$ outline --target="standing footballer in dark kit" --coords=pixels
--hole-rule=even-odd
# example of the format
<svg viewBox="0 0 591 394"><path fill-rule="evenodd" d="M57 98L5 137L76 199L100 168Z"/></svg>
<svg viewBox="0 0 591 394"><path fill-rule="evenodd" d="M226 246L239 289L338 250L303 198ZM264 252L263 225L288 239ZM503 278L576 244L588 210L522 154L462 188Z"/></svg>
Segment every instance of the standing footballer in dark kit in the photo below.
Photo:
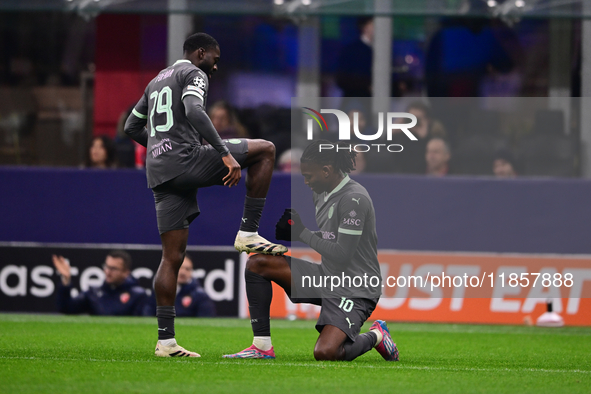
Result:
<svg viewBox="0 0 591 394"><path fill-rule="evenodd" d="M320 140L309 144L301 158L301 172L307 185L312 189L318 227L320 231L313 232L306 228L295 210L287 209L276 225L276 239L302 241L322 255L322 264L317 264L286 256L253 255L247 261L245 275L247 294L254 338L252 346L240 352L224 356L228 358L243 358L274 359L275 355L270 336L270 306L272 298L272 281L281 286L294 303L309 303L322 306L316 328L320 334L314 348L314 357L318 360L352 360L374 348L388 361L398 361L398 350L384 321L376 320L367 333L360 334L361 327L374 310L381 294L381 277L377 254L377 242L375 213L372 201L366 189L346 175L355 168L356 153L343 149L320 150L321 145L331 142ZM333 289L330 282L320 286L315 285L305 286L305 279L317 284L325 277L374 278L375 282L360 286L351 281L344 280Z"/></svg>
<svg viewBox="0 0 591 394"><path fill-rule="evenodd" d="M242 168L248 168L246 183L246 197L243 216L234 246L238 251L280 254L288 251L285 246L272 243L258 235L258 226L270 184L275 161L275 146L268 141L240 139L221 140L205 110L209 81L220 59L220 49L216 39L204 33L197 33L187 38L183 46L184 58L163 70L150 82L126 122L125 131L130 137L147 148L146 170L148 183L154 194L158 226L163 248L163 256L154 281L157 306L158 338L155 354L162 357L175 356L200 357L197 353L185 350L176 343L174 327L176 289L178 272L184 258L188 237L188 226L200 213L196 197L198 189L215 185L234 186L239 183ZM211 145L202 145L203 138Z"/></svg>

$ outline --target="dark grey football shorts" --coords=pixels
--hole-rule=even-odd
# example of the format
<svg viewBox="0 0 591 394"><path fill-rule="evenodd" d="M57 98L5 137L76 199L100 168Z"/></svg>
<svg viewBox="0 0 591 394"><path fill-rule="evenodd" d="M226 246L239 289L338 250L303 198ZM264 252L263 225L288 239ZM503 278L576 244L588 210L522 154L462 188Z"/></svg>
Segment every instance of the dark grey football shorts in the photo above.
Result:
<svg viewBox="0 0 591 394"><path fill-rule="evenodd" d="M354 342L359 334L361 328L365 322L370 317L376 306L379 299L355 298L348 298L322 297L319 290L315 297L298 297L294 292L294 278L300 278L305 275L312 276L319 276L324 275L321 265L288 256L284 256L290 266L292 273L292 294L288 294L291 301L295 303L308 303L321 306L321 311L317 322L315 326L318 332L322 332L324 326L329 325L335 326L345 333L350 340ZM313 295L310 291L303 293L308 296Z"/></svg>
<svg viewBox="0 0 591 394"><path fill-rule="evenodd" d="M224 164L220 155L210 144L200 147L200 152L190 164L187 171L173 179L153 188L157 217L158 229L160 234L173 230L184 229L188 228L190 224L200 213L197 200L197 189L217 185L223 185L223 179L228 173L228 169ZM248 152L248 143L246 139L223 140L232 155L241 166L245 163Z"/></svg>

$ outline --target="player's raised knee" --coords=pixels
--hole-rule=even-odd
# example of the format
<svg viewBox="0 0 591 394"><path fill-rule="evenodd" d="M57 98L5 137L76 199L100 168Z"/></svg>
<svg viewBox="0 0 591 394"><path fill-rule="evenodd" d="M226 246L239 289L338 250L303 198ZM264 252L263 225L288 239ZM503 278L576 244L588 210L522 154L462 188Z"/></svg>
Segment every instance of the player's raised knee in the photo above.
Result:
<svg viewBox="0 0 591 394"><path fill-rule="evenodd" d="M267 266L267 260L270 256L261 254L256 254L250 256L247 261L245 268L249 271L256 273L260 275L264 273L265 269Z"/></svg>
<svg viewBox="0 0 591 394"><path fill-rule="evenodd" d="M276 148L275 147L274 143L270 141L262 139L258 139L254 140L251 140L254 145L254 147L256 151L269 156L275 157Z"/></svg>
<svg viewBox="0 0 591 394"><path fill-rule="evenodd" d="M274 158L275 158L276 150L274 143L270 141L266 140L260 140L262 145L262 150L268 155Z"/></svg>
<svg viewBox="0 0 591 394"><path fill-rule="evenodd" d="M248 142L249 155L274 161L276 152L275 145L270 141L262 139L249 139Z"/></svg>

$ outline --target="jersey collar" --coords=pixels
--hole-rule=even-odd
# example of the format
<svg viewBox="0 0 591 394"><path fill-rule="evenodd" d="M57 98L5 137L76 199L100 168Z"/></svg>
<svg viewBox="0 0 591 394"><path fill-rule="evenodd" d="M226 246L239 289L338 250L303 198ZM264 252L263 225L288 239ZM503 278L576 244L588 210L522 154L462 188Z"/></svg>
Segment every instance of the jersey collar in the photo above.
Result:
<svg viewBox="0 0 591 394"><path fill-rule="evenodd" d="M186 59L179 59L181 60L177 60L173 65L176 65L180 63L190 63L190 61Z"/></svg>
<svg viewBox="0 0 591 394"><path fill-rule="evenodd" d="M332 195L336 193L342 189L345 185L350 180L349 175L345 175L345 176L341 182L329 193L325 195L324 199L325 203L330 197Z"/></svg>

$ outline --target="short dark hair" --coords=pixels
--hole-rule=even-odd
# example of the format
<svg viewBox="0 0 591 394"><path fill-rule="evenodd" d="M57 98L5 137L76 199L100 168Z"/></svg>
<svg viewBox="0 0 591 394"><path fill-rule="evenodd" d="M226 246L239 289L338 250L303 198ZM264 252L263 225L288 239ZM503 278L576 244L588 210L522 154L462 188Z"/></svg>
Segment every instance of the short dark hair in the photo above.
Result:
<svg viewBox="0 0 591 394"><path fill-rule="evenodd" d="M130 255L126 251L120 250L112 250L106 255L113 258L117 258L122 259L124 267L126 270L131 271L132 265L132 259Z"/></svg>
<svg viewBox="0 0 591 394"><path fill-rule="evenodd" d="M196 33L188 37L185 41L183 47L183 51L189 53L189 54L201 48L208 50L213 49L219 46L218 42L211 36L205 33L199 32L201 33Z"/></svg>
<svg viewBox="0 0 591 394"><path fill-rule="evenodd" d="M515 171L516 164L516 160L515 157L511 151L507 148L498 148L494 153L493 162L500 159L506 161L512 165Z"/></svg>
<svg viewBox="0 0 591 394"><path fill-rule="evenodd" d="M306 147L300 160L301 163L312 162L322 165L332 165L335 170L339 170L344 173L348 173L355 169L357 153L348 146L346 146L341 143L335 144L327 140L316 140ZM320 150L320 144L326 144L335 145L334 149Z"/></svg>
<svg viewBox="0 0 591 394"><path fill-rule="evenodd" d="M359 30L362 30L368 23L373 22L374 18L370 16L362 16L357 19L357 26Z"/></svg>

